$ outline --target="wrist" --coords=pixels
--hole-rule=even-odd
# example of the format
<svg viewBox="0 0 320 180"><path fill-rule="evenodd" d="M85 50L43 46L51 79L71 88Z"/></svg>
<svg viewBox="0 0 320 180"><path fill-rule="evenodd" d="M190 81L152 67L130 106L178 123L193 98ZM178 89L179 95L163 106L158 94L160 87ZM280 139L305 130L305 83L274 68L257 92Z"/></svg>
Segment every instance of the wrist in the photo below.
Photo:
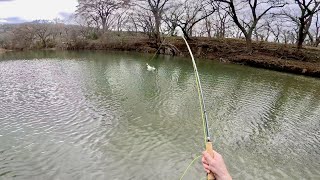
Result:
<svg viewBox="0 0 320 180"><path fill-rule="evenodd" d="M232 177L228 174L224 174L226 175L223 175L216 179L221 180L232 180Z"/></svg>

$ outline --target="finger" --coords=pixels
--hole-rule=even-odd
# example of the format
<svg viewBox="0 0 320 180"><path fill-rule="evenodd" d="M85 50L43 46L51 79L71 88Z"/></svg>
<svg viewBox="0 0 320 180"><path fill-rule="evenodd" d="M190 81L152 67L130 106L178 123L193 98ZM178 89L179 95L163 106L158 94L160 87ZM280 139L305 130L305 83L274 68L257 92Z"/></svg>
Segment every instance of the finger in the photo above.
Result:
<svg viewBox="0 0 320 180"><path fill-rule="evenodd" d="M209 174L210 172L210 170L206 169L205 168L205 172Z"/></svg>
<svg viewBox="0 0 320 180"><path fill-rule="evenodd" d="M203 165L210 165L208 163L202 162Z"/></svg>
<svg viewBox="0 0 320 180"><path fill-rule="evenodd" d="M204 164L208 164L208 163L204 157L202 157L202 163Z"/></svg>
<svg viewBox="0 0 320 180"><path fill-rule="evenodd" d="M206 172L210 173L210 170L208 165L203 165L204 168Z"/></svg>
<svg viewBox="0 0 320 180"><path fill-rule="evenodd" d="M213 164L213 157L212 157L205 151L204 153L203 151L203 156L204 158L207 162L207 164Z"/></svg>

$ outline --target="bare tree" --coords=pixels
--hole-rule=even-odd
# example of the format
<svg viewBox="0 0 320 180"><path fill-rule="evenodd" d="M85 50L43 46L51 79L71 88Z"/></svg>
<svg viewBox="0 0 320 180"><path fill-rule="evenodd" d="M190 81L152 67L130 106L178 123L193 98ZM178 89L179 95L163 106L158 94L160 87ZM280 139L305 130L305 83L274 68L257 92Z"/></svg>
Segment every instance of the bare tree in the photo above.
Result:
<svg viewBox="0 0 320 180"><path fill-rule="evenodd" d="M215 9L213 6L213 2L204 0L205 1L199 0L185 0L179 7L177 11L175 11L174 20L177 26L181 28L183 33L186 38L190 40L192 35L192 31L195 25L206 18L214 13Z"/></svg>
<svg viewBox="0 0 320 180"><path fill-rule="evenodd" d="M136 5L142 9L148 12L151 12L153 16L153 22L155 23L151 23L154 25L153 31L153 35L157 43L161 42L160 38L160 34L161 20L163 19L163 15L164 13L168 8L168 2L171 0L137 0Z"/></svg>
<svg viewBox="0 0 320 180"><path fill-rule="evenodd" d="M79 4L77 8L76 14L82 17L86 18L87 21L93 21L97 24L98 28L101 25L103 30L108 30L108 25L110 18L111 14L116 10L127 4L128 4L129 1L121 0L78 0Z"/></svg>
<svg viewBox="0 0 320 180"><path fill-rule="evenodd" d="M166 31L172 36L176 35L177 34L176 30L178 26L179 17L178 15L179 7L181 4L180 2L176 3L172 5L172 8L166 12L163 19L166 24L167 28Z"/></svg>
<svg viewBox="0 0 320 180"><path fill-rule="evenodd" d="M271 27L268 26L268 21L265 21L265 22L262 27L261 32L262 39L260 40L265 41L267 41L265 42L269 41L270 36L272 32L271 31Z"/></svg>
<svg viewBox="0 0 320 180"><path fill-rule="evenodd" d="M57 26L49 21L41 20L37 20L30 23L26 23L19 25L12 30L11 43L11 47L15 49L23 49L34 48L36 44L37 46L35 47L40 48L48 48L50 44L51 45L53 46L54 38L56 38L59 33L60 29L61 28ZM48 43L51 42L51 44Z"/></svg>
<svg viewBox="0 0 320 180"><path fill-rule="evenodd" d="M130 32L135 31L133 32L138 33L138 22L137 18L133 17L135 16L135 13L131 12L133 13L129 13L128 16L128 20L126 24L125 23L126 30Z"/></svg>
<svg viewBox="0 0 320 180"><path fill-rule="evenodd" d="M281 32L281 38L283 39L283 43L286 44L290 43L289 42L289 34L291 33L285 30L284 30L282 31Z"/></svg>
<svg viewBox="0 0 320 180"><path fill-rule="evenodd" d="M117 12L115 16L116 20L116 31L120 32L121 31L122 31L125 25L128 21L129 18L127 13L128 11L128 9L125 9L122 11Z"/></svg>
<svg viewBox="0 0 320 180"><path fill-rule="evenodd" d="M209 17L211 16L208 16L208 17L204 19L204 25L205 31L208 37L211 38L212 37L213 25L213 24L210 18Z"/></svg>
<svg viewBox="0 0 320 180"><path fill-rule="evenodd" d="M213 14L209 16L204 19L204 23L203 25L207 34L208 37L212 37L213 36L218 38L222 38L226 37L226 36L228 29L230 30L228 26L229 26L228 21L229 23L229 17L228 12L223 9L221 9L219 5L216 5L216 12ZM232 32L232 31L233 30L229 31Z"/></svg>
<svg viewBox="0 0 320 180"><path fill-rule="evenodd" d="M319 13L317 13L315 25L315 39L316 39L313 45L313 46L318 47L318 46L320 43L320 22L319 22L320 20Z"/></svg>
<svg viewBox="0 0 320 180"><path fill-rule="evenodd" d="M150 11L146 11L136 6L134 7L132 7L129 12L124 25L125 29L130 32L135 32L135 35L137 35L141 33L148 36L150 39L154 38L154 34L155 30L154 31L155 25L153 15Z"/></svg>
<svg viewBox="0 0 320 180"><path fill-rule="evenodd" d="M153 15L148 14L144 14L138 13L135 18L136 20L135 22L137 27L140 29L142 29L143 32L148 35L149 38L151 38L155 36L155 29L154 31L155 25L152 16ZM155 39L158 40L155 42L160 42L160 39ZM160 38L160 34L159 37Z"/></svg>
<svg viewBox="0 0 320 180"><path fill-rule="evenodd" d="M281 22L280 22L276 20L277 21L266 21L266 26L267 28L271 33L274 39L273 40L274 42L279 43L280 41L280 37L282 30L282 26ZM273 19L275 18L274 16Z"/></svg>
<svg viewBox="0 0 320 180"><path fill-rule="evenodd" d="M226 36L226 32L227 26L226 26L228 18L228 12L220 8L219 4L217 7L217 16L218 18L216 22L216 37L220 38L224 38Z"/></svg>
<svg viewBox="0 0 320 180"><path fill-rule="evenodd" d="M256 41L263 41L264 39L264 31L263 31L265 27L265 24L261 24L260 26L256 26L256 27L253 32L254 36Z"/></svg>
<svg viewBox="0 0 320 180"><path fill-rule="evenodd" d="M285 5L282 1L278 0L255 0L241 1L237 4L235 4L235 0L213 0L216 1L221 2L226 5L226 8L228 8L229 15L230 15L235 23L245 36L248 52L251 53L252 51L252 36L253 32L261 18L267 14L270 10L281 7L284 7ZM249 20L244 17L240 18L238 8L237 10L236 5L239 7L247 7L248 5L248 11L250 11L251 15Z"/></svg>
<svg viewBox="0 0 320 180"><path fill-rule="evenodd" d="M31 47L35 38L35 34L33 29L34 28L30 26L30 24L22 24L12 30L10 43L8 44L9 48L18 49L32 48Z"/></svg>
<svg viewBox="0 0 320 180"><path fill-rule="evenodd" d="M296 0L294 1L298 4L301 11L301 15L299 18L300 25L298 35L298 40L297 45L298 49L301 49L304 41L311 25L313 16L315 13L319 11L319 8L320 2L316 0L311 0L308 2L307 2L304 0L302 2L298 0Z"/></svg>
<svg viewBox="0 0 320 180"><path fill-rule="evenodd" d="M73 18L76 23L79 27L77 28L70 28L68 27L64 30L66 31L70 31L70 37L67 39L74 41L78 40L77 39L77 38L80 40L90 37L90 35L98 36L97 35L100 29L99 24L100 24L98 18L93 20L94 19L89 20L82 17L78 15L75 15Z"/></svg>
<svg viewBox="0 0 320 180"><path fill-rule="evenodd" d="M319 7L320 3L318 0L311 0L307 1L303 0L295 0L295 4L296 4L300 11L300 15L298 16L293 13L295 12L290 9L285 10L280 14L286 17L296 24L298 28L297 47L299 49L301 49L306 38L308 34L309 36L311 41L313 41L313 39L310 34L309 30L312 23L313 16L319 11Z"/></svg>
<svg viewBox="0 0 320 180"><path fill-rule="evenodd" d="M49 21L41 20L36 20L38 21L34 21L31 25L35 34L35 36L39 38L39 39L42 44L42 48L47 48L48 46L48 42L50 41L50 37L52 37L55 32L52 31L52 26L53 26Z"/></svg>

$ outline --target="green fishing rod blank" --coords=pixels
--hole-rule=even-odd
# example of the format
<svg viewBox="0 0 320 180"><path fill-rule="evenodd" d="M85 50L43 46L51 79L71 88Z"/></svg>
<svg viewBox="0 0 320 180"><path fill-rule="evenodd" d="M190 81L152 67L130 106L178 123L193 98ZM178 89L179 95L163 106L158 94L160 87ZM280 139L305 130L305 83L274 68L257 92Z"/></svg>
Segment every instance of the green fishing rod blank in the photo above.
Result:
<svg viewBox="0 0 320 180"><path fill-rule="evenodd" d="M187 41L184 37L182 37L184 40L188 48L192 61L195 75L196 79L196 83L198 92L199 99L201 112L203 124L204 135L205 147L208 154L212 157L214 157L212 142L211 142L209 130L208 121L205 103L203 92L197 67L193 54L189 45ZM211 172L207 174L207 180L215 180L214 174Z"/></svg>
<svg viewBox="0 0 320 180"><path fill-rule="evenodd" d="M202 117L204 129L205 142L210 142L211 140L209 130L209 128L207 114L204 97L202 88L198 71L197 67L193 54L189 45L186 39L182 36L186 44L191 57L195 74L197 87L199 98L200 105Z"/></svg>

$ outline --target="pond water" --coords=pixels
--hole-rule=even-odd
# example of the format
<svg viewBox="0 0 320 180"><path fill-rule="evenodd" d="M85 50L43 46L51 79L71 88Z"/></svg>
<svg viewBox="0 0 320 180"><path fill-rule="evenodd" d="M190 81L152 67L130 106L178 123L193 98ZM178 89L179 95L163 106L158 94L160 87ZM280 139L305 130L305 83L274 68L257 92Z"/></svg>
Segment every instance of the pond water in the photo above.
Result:
<svg viewBox="0 0 320 180"><path fill-rule="evenodd" d="M38 52L13 52L0 55L0 179L111 179L115 180L130 179L179 179L190 162L204 150L202 124L191 59L160 56L150 61L152 55L134 54L135 53L74 52L36 51ZM306 77L235 65L229 65L206 61L200 61L198 65L208 112L209 124L214 141L214 148L223 155L233 179L320 179L320 80ZM203 179L205 174L198 159L186 174L184 179ZM156 67L154 72L147 71L146 63Z"/></svg>

